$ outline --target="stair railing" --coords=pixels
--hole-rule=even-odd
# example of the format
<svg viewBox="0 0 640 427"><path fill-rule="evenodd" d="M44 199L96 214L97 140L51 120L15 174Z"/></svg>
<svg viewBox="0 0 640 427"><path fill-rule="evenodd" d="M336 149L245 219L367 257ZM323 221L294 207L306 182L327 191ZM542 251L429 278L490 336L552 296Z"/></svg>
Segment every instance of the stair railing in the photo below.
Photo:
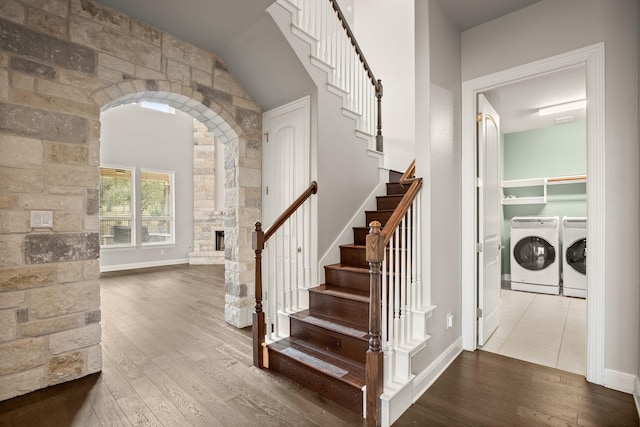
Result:
<svg viewBox="0 0 640 427"><path fill-rule="evenodd" d="M383 91L382 80L376 79L345 17L336 0L286 0L298 8L296 25L316 40L316 51L314 56L328 66L330 70L330 84L344 94L348 94L348 103L343 107L356 113L359 117L359 127L366 135L375 136L375 150L383 152L383 144L381 106Z"/></svg>
<svg viewBox="0 0 640 427"><path fill-rule="evenodd" d="M297 260L292 261L287 258L287 254L300 253L302 248L299 244L309 245L309 241L301 243L297 240L299 225L291 226L291 217L297 214L298 210L310 196L317 193L318 187L317 181L313 181L310 185L274 222L267 230L263 230L260 222L255 222L255 229L252 234L252 246L255 252L255 308L252 327L253 339L253 365L260 368L267 366L267 355L265 345L265 338L267 334L267 323L263 306L263 295L262 253L267 243L285 223L289 222L288 237L292 235L292 239L280 238L280 248L275 248L277 255L272 258L280 258L288 264L280 269L286 277L277 277L278 287L271 287L272 309L270 315L277 316L276 311L286 311L299 308L298 293L298 280L297 273L299 269ZM303 218L302 223L308 222L308 218Z"/></svg>
<svg viewBox="0 0 640 427"><path fill-rule="evenodd" d="M421 250L420 238L421 232L420 211L422 178L411 178L416 167L412 165L413 172L409 175L405 174L400 184L411 185L383 229L378 221L372 221L367 239L367 260L370 266L370 289L369 346L366 357L366 402L367 424L371 426L380 424L381 411L380 399L386 381L407 381L410 374L410 365L398 370L394 358L394 351L407 346L412 341L412 312L420 307L423 297L421 263Z"/></svg>

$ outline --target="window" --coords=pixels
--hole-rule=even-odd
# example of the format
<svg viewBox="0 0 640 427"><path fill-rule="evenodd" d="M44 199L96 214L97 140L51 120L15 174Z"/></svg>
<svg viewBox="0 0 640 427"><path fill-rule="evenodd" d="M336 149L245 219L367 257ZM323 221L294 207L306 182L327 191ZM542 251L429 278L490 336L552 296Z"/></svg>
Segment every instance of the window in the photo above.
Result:
<svg viewBox="0 0 640 427"><path fill-rule="evenodd" d="M173 243L173 194L172 190L173 186L173 174L147 171L141 171L141 206L142 244L160 243Z"/></svg>
<svg viewBox="0 0 640 427"><path fill-rule="evenodd" d="M143 170L137 175L134 168L100 167L100 243L102 247L121 247L142 245L171 244L175 243L174 226L174 173ZM141 196L136 200L136 193Z"/></svg>
<svg viewBox="0 0 640 427"><path fill-rule="evenodd" d="M100 169L100 244L103 246L122 246L134 244L135 234L132 229L133 223L133 203L134 199L133 182L134 173L133 169L113 168L104 167Z"/></svg>

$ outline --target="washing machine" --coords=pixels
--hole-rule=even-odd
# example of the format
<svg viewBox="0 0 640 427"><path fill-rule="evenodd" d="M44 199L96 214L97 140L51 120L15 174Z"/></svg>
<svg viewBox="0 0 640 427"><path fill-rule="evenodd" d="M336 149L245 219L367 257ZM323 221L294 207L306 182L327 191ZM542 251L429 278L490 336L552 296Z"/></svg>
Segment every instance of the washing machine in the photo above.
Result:
<svg viewBox="0 0 640 427"><path fill-rule="evenodd" d="M587 247L586 241L587 233L587 219L584 217L568 217L564 216L562 223L563 251L562 258L563 294L566 296L586 298L587 288L587 276L586 269Z"/></svg>
<svg viewBox="0 0 640 427"><path fill-rule="evenodd" d="M548 294L559 295L560 291L560 256L559 235L560 221L559 217L516 217L512 217L510 234L511 256L510 262L511 270L511 289L516 290Z"/></svg>

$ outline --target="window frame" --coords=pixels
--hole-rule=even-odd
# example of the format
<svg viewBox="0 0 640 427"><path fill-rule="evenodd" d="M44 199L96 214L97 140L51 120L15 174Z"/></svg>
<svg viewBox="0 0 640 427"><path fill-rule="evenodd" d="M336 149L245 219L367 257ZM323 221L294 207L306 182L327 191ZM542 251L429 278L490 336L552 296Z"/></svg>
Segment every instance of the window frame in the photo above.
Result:
<svg viewBox="0 0 640 427"><path fill-rule="evenodd" d="M137 201L137 193L136 189L137 171L135 167L109 164L104 164L99 167L100 171L99 200L101 200L102 186L102 169L126 170L130 172L131 205L130 208L131 212L130 221L131 236L130 243L112 244L107 245L102 243L103 237L99 232L100 246L101 249L126 249L135 248L137 245L137 230L136 223ZM105 216L101 215L99 208L99 230L103 229L101 224L103 220L122 220L122 217Z"/></svg>
<svg viewBox="0 0 640 427"><path fill-rule="evenodd" d="M143 242L141 238L139 247L161 246L174 245L176 241L175 222L175 171L171 171L148 168L140 168L139 180L140 188L140 204L142 205L142 200L143 195L142 188L142 179L143 173L167 174L169 178L170 192L169 196L170 200L170 214L168 218L165 216L151 217L165 220L169 219L170 229L170 240L161 242ZM142 223L145 218L142 213L142 206L135 211L138 216L140 229L142 230Z"/></svg>

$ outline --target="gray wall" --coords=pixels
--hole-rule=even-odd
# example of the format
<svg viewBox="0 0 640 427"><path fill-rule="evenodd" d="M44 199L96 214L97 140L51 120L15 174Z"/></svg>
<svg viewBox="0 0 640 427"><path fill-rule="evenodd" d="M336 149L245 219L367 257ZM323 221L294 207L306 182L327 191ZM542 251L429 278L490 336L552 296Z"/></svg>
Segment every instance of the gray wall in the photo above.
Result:
<svg viewBox="0 0 640 427"><path fill-rule="evenodd" d="M428 232L425 243L431 247L426 251L430 258L425 266L423 260L423 271L430 272L431 303L438 306L429 322L428 329L431 337L425 351L414 359L414 372L419 372L425 368L447 349L461 334L461 207L460 194L461 190L460 99L461 95L460 58L460 34L457 28L448 18L437 0L430 0L427 5L416 1L416 44L417 112L416 125L418 126L416 150L417 162L417 175L425 177L425 185L428 190L424 192L423 209L427 216ZM454 328L446 329L446 313L454 314ZM425 113L429 115L431 120L425 121Z"/></svg>
<svg viewBox="0 0 640 427"><path fill-rule="evenodd" d="M129 104L109 109L101 114L101 165L132 166L137 167L136 174L140 174L140 168L145 168L175 172L175 214L176 244L172 245L115 249L102 248L100 260L101 269L130 264L160 264L181 261L186 262L193 243L193 117L179 111L174 115L142 108L138 105Z"/></svg>
<svg viewBox="0 0 640 427"><path fill-rule="evenodd" d="M462 36L462 79L468 80L596 43L605 41L606 75L605 97L606 181L606 259L601 261L606 265L606 310L605 331L606 335L605 368L626 373L636 374L638 369L638 350L640 346L638 328L640 323L638 305L639 298L640 266L637 259L640 248L640 225L638 219L640 188L639 182L640 156L638 149L638 3L634 0L544 0L529 7L464 32Z"/></svg>

